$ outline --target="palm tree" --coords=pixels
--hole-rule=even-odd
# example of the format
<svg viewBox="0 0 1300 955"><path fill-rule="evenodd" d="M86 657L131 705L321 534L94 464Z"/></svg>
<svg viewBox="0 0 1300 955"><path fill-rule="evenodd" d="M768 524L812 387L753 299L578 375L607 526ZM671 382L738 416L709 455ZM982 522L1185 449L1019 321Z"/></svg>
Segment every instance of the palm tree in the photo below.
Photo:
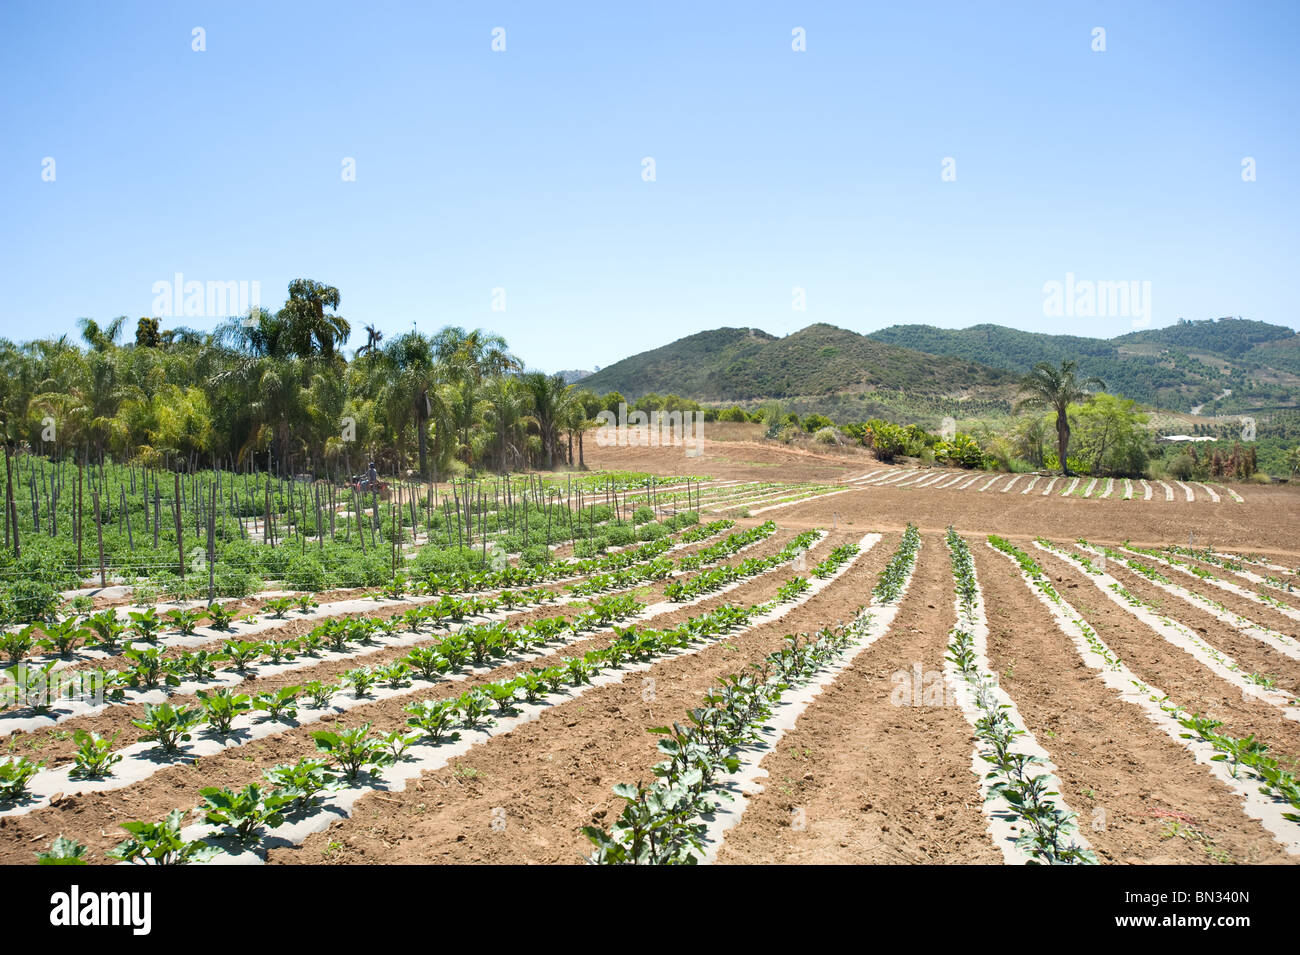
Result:
<svg viewBox="0 0 1300 955"><path fill-rule="evenodd" d="M434 400L442 398L437 393L443 381L444 370L436 360L433 340L415 331L400 335L385 349L384 354L389 380L381 390L379 401L387 406L404 408L414 418L419 460L419 471L422 479L428 480L428 423L433 411Z"/></svg>
<svg viewBox="0 0 1300 955"><path fill-rule="evenodd" d="M533 413L540 435L547 469L553 468L555 450L560 430L571 412L574 396L560 374L548 376L542 372L530 372L522 375L522 383L532 399Z"/></svg>
<svg viewBox="0 0 1300 955"><path fill-rule="evenodd" d="M1020 382L1020 398L1016 404L1016 410L1027 407L1045 408L1055 412L1055 422L1059 460L1063 476L1070 476L1067 456L1070 434L1068 408L1070 404L1084 401L1090 397L1089 387L1104 389L1106 384L1099 378L1091 376L1081 382L1077 380L1075 372L1076 361L1061 361L1059 369L1046 362L1040 362Z"/></svg>
<svg viewBox="0 0 1300 955"><path fill-rule="evenodd" d="M336 311L340 303L340 295L337 289L312 280L298 279L291 282L288 288L289 298L277 316L284 323L289 346L298 357L306 359L318 356L325 359L333 358L336 347L346 343L350 333L350 324L338 314L326 314L326 309Z"/></svg>
<svg viewBox="0 0 1300 955"><path fill-rule="evenodd" d="M1300 470L1300 445L1289 449L1286 453L1286 461L1292 477L1295 477Z"/></svg>
<svg viewBox="0 0 1300 955"><path fill-rule="evenodd" d="M378 331L375 326L370 323L364 326L367 337L366 344L359 347L356 352L356 358L364 354L374 357L377 353L379 343L383 340L384 336L382 332Z"/></svg>
<svg viewBox="0 0 1300 955"><path fill-rule="evenodd" d="M516 377L498 375L487 382L484 392L489 418L496 432L498 466L502 473L509 473L511 458L518 459L522 457L522 437L525 426L534 421L529 414L530 398Z"/></svg>

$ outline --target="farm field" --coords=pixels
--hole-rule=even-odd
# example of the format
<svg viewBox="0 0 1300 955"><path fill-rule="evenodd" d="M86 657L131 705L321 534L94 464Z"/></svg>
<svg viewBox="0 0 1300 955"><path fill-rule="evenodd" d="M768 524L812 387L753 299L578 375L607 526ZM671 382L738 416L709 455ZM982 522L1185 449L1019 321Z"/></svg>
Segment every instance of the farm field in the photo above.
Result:
<svg viewBox="0 0 1300 955"><path fill-rule="evenodd" d="M657 455L653 474L639 449L600 449L594 474L460 485L396 489L390 501L330 501L290 485L249 493L261 513L229 514L210 502L240 499L236 475L200 479L186 500L209 501L207 528L224 527L208 549L203 513L176 512L215 558L198 591L237 555L258 568L274 552L339 554L337 567L379 553L374 583L320 575L309 588L263 572L250 592L214 599L146 574L100 591L97 554L56 614L6 629L0 720L0 862L28 865L40 852L79 853L92 864L178 853L208 864L487 863L1293 863L1300 855L1300 553L1285 546L1296 493L1286 487L1163 497L1018 493L1033 477L883 468L828 457L780 481L733 445L725 462ZM157 554L176 549L175 520L159 522L144 494L133 511L126 474L115 543L116 571L159 529ZM49 521L68 518L53 505L17 526L34 549Z"/></svg>

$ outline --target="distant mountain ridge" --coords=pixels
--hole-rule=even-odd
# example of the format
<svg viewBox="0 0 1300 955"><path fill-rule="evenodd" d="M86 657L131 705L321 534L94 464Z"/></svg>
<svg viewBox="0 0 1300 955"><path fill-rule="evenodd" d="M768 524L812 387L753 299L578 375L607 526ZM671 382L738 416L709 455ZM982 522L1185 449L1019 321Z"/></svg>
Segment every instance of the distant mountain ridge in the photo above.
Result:
<svg viewBox="0 0 1300 955"><path fill-rule="evenodd" d="M1011 405L1019 377L1040 361L1077 360L1081 376L1100 376L1109 390L1145 403L1185 411L1196 405L1212 404L1211 411L1226 413L1252 407L1293 407L1300 403L1300 335L1290 328L1241 318L1178 323L1161 329L1145 329L1108 339L1026 332L990 323L956 330L924 325L896 325L865 335L827 324L814 324L781 338L759 329L726 327L700 332L609 365L581 381L597 394L616 390L632 401L648 393L676 394L710 404L751 403L774 398L809 407L847 408L869 414L876 399L887 402L897 395L916 397L932 409L953 401Z"/></svg>
<svg viewBox="0 0 1300 955"><path fill-rule="evenodd" d="M940 358L873 340L861 334L826 324L814 324L782 338L754 328L720 328L695 334L608 366L584 381L584 387L600 392L618 390L631 400L648 393L673 393L707 402L746 402L767 399L907 388L920 392L946 394L1005 388L1012 378L1008 373L973 362Z"/></svg>

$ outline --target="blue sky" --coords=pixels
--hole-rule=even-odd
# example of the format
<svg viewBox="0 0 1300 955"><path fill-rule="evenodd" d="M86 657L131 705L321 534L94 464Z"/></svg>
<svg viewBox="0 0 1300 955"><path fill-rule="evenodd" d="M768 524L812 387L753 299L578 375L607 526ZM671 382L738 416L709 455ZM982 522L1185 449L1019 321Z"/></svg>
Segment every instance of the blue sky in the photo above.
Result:
<svg viewBox="0 0 1300 955"><path fill-rule="evenodd" d="M1298 327L1292 278L1298 258L1298 3L522 4L7 2L0 13L0 267L7 299L0 334L18 340L75 329L76 318L149 315L158 280L260 281L263 304L278 307L293 277L335 284L355 333L369 322L388 333L458 324L496 329L533 368L592 368L708 327L753 325L781 335L818 320L865 332L901 322L959 327L989 321L1031 330L1110 336L1132 330L1132 317L1045 317L1043 283L1055 280L1150 281L1152 325L1232 314ZM1242 157L1254 157L1258 180L1242 182ZM793 28L806 30L806 53L791 50ZM217 317L162 320L207 329ZM505 52L491 50L493 27L505 28ZM343 157L355 158L356 180L342 181ZM941 180L943 158L955 159L956 181ZM1093 28L1105 28L1105 52L1093 51ZM806 311L792 309L794 287L805 289ZM644 156L655 159L655 181L642 179ZM193 51L193 28L203 27L206 51ZM55 159L55 181L42 181L44 158ZM505 311L492 311L494 288L505 289Z"/></svg>

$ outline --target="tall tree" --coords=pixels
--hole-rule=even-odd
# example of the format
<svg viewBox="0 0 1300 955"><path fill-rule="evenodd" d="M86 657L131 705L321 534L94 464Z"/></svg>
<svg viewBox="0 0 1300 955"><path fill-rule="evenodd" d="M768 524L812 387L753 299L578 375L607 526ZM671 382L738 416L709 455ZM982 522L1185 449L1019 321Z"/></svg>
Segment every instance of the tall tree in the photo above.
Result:
<svg viewBox="0 0 1300 955"><path fill-rule="evenodd" d="M1055 413L1055 422L1059 461L1063 476L1070 476L1067 456L1070 439L1069 404L1082 402L1091 396L1087 388L1105 389L1105 383L1095 376L1079 381L1076 376L1076 363L1067 359L1057 368L1046 362L1040 362L1020 381L1020 396L1015 408L1045 408Z"/></svg>

